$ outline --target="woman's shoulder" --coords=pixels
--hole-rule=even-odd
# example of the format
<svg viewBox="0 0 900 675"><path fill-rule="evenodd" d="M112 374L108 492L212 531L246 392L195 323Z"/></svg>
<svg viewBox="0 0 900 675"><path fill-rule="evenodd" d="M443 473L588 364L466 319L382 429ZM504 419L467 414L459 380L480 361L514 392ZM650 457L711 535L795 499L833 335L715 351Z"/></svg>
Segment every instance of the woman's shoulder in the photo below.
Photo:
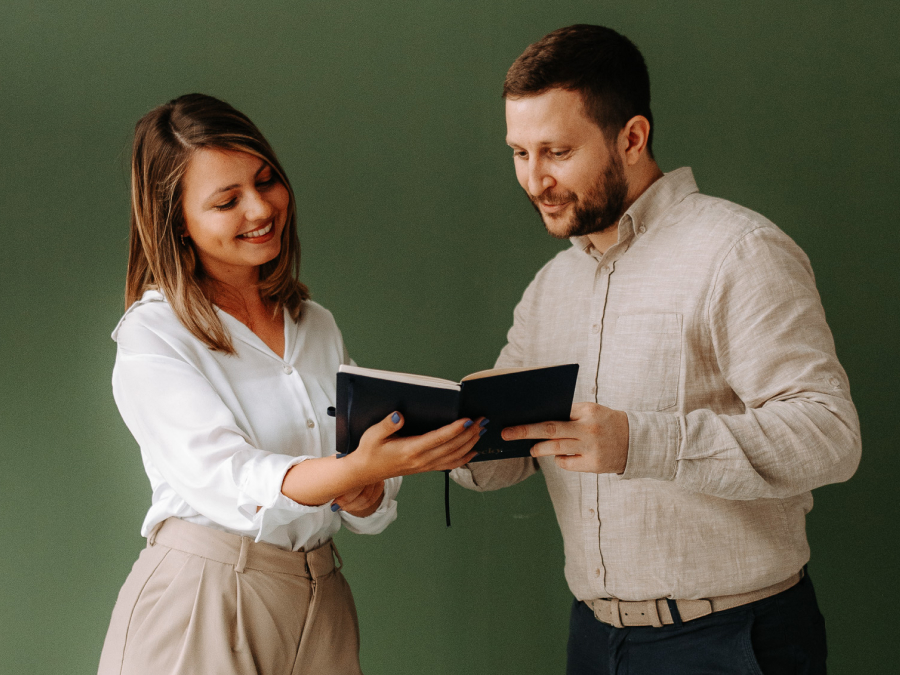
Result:
<svg viewBox="0 0 900 675"><path fill-rule="evenodd" d="M312 327L320 329L336 329L337 325L332 313L327 309L313 300L308 299L302 302L300 309L300 315L298 321L300 325L308 324Z"/></svg>
<svg viewBox="0 0 900 675"><path fill-rule="evenodd" d="M163 294L157 290L147 290L138 301L134 302L124 313L112 333L112 338L119 346L134 352L149 352L168 351L163 345L170 345L174 342L190 341L194 338L178 319L175 313Z"/></svg>

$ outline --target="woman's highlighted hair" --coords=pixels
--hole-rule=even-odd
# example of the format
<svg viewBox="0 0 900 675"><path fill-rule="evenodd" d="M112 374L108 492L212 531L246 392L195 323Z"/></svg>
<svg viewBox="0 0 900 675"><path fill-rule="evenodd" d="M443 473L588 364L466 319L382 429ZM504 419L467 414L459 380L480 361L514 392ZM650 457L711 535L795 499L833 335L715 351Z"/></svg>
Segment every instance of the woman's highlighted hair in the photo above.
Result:
<svg viewBox="0 0 900 675"><path fill-rule="evenodd" d="M184 174L194 151L203 148L245 152L264 160L287 189L289 196L287 219L282 234L281 251L278 257L260 267L259 290L262 299L273 305L275 313L287 308L293 319L298 320L302 302L309 298L308 288L299 282L300 248L296 225L296 204L290 184L272 148L258 129L247 117L223 101L207 95L188 93L150 111L136 124L131 167L131 215L130 246L126 287L126 308L136 301L149 289L157 289L163 293L182 324L211 349L235 353L230 337L215 311L216 282L205 274L191 242L182 236L185 232L182 199Z"/></svg>

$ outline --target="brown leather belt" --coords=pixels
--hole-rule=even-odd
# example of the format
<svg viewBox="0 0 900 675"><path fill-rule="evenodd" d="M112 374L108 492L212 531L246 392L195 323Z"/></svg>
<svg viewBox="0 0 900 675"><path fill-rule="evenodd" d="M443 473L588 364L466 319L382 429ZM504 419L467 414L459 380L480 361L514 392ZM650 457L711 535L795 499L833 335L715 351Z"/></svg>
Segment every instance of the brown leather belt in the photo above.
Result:
<svg viewBox="0 0 900 675"><path fill-rule="evenodd" d="M675 623L669 608L668 601L664 598L644 601L621 601L617 599L597 599L584 601L593 611L596 618L600 621L618 628L636 626L650 626L659 627ZM803 576L803 569L789 578L766 588L744 593L703 599L687 600L674 600L682 621L690 621L720 611L729 609L770 597L792 587L800 581Z"/></svg>

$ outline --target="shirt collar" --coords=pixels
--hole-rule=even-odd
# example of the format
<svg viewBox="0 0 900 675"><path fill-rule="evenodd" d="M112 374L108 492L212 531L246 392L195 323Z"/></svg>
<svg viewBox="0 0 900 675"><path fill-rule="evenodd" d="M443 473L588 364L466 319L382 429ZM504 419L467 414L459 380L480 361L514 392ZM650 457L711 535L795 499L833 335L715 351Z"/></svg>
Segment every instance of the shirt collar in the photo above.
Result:
<svg viewBox="0 0 900 675"><path fill-rule="evenodd" d="M683 200L689 195L699 191L690 167L683 167L667 173L650 185L626 211L619 222L618 242L622 243L632 238L636 232L642 233L649 229L661 219L665 212ZM570 237L572 244L589 255L593 249L592 244L587 236Z"/></svg>

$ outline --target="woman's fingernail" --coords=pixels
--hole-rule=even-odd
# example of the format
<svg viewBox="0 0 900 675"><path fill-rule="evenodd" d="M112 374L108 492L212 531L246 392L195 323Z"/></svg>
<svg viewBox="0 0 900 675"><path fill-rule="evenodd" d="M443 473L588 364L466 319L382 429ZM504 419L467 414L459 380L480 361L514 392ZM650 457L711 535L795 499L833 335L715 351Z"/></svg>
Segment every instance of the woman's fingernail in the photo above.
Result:
<svg viewBox="0 0 900 675"><path fill-rule="evenodd" d="M486 432L487 430L486 428L482 428L480 432L479 431L479 436L483 436Z"/></svg>
<svg viewBox="0 0 900 675"><path fill-rule="evenodd" d="M347 456L348 453L336 453L336 457L339 459Z"/></svg>
<svg viewBox="0 0 900 675"><path fill-rule="evenodd" d="M395 412L392 416L391 419L394 424L395 424L399 423L400 419L400 418L399 414Z"/></svg>
<svg viewBox="0 0 900 675"><path fill-rule="evenodd" d="M464 424L464 428L467 429L472 426L473 422L472 420L467 420Z"/></svg>
<svg viewBox="0 0 900 675"><path fill-rule="evenodd" d="M480 426L483 427L484 427L489 423L489 419L485 418L480 422Z"/></svg>
<svg viewBox="0 0 900 675"><path fill-rule="evenodd" d="M331 510L332 512L336 512L341 510L341 508L338 504L334 503L333 505L332 503Z"/></svg>

